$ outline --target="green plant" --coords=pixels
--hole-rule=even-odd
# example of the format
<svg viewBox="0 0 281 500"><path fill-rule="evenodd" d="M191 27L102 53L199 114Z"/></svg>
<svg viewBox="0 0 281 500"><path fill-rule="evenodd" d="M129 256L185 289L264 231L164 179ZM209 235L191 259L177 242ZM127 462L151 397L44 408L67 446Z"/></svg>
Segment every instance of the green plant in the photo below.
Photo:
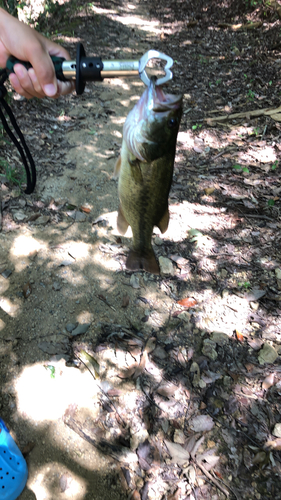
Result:
<svg viewBox="0 0 281 500"><path fill-rule="evenodd" d="M12 15L15 16L17 16L17 10L19 6L19 2L18 4L17 0L0 0L0 7L4 8L7 11Z"/></svg>
<svg viewBox="0 0 281 500"><path fill-rule="evenodd" d="M273 169L271 170L275 170L278 166L278 161L276 160L273 164L271 168Z"/></svg>
<svg viewBox="0 0 281 500"><path fill-rule="evenodd" d="M267 203L269 207L273 207L275 204L275 200L273 199L269 199Z"/></svg>
<svg viewBox="0 0 281 500"><path fill-rule="evenodd" d="M25 181L25 177L23 171L15 167L11 167L7 161L1 158L0 159L0 170L5 173L0 174L3 177L10 183L17 186L21 186L21 184Z"/></svg>
<svg viewBox="0 0 281 500"><path fill-rule="evenodd" d="M247 95L249 100L253 101L255 97L255 96L254 92L250 89L248 91L248 95Z"/></svg>
<svg viewBox="0 0 281 500"><path fill-rule="evenodd" d="M202 126L202 124L196 124L192 126L192 130L196 130L197 128L201 128Z"/></svg>
<svg viewBox="0 0 281 500"><path fill-rule="evenodd" d="M238 285L240 287L242 287L247 290L250 288L251 288L251 286L250 282L246 281L244 282L239 282Z"/></svg>

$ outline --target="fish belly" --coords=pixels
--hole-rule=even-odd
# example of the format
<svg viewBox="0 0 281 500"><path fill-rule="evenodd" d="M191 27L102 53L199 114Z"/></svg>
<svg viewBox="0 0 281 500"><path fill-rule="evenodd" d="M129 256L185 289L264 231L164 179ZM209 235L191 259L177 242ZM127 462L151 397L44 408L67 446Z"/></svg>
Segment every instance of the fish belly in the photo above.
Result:
<svg viewBox="0 0 281 500"><path fill-rule="evenodd" d="M150 163L138 161L123 144L121 154L121 164L118 188L120 204L117 222L118 230L124 235L129 224L131 226L133 235L133 245L128 257L126 264L127 268L132 270L143 269L159 275L159 267L151 243L152 234L154 226L158 226L163 234L166 230L169 222L168 205L168 197L172 179L173 172L174 154L169 154Z"/></svg>

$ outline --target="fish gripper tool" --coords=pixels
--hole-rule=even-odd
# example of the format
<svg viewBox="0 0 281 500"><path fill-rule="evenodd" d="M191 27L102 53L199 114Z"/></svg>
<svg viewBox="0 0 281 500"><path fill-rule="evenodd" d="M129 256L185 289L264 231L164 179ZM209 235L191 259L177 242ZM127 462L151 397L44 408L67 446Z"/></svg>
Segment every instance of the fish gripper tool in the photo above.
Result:
<svg viewBox="0 0 281 500"><path fill-rule="evenodd" d="M132 76L139 76L145 85L149 85L150 79L146 70L148 62L153 59L163 60L167 62L164 68L165 75L156 80L156 85L162 85L172 79L173 75L170 69L173 64L173 59L165 54L155 50L150 50L143 55L139 60L103 60L99 57L91 56L87 58L83 45L78 42L76 50L76 60L67 60L61 57L51 56L54 66L57 78L62 81L75 80L76 92L78 95L82 94L85 88L86 82L91 81L101 81L105 78L123 77ZM28 70L32 65L28 62L22 61L10 55L6 65L7 74L13 73L15 64L19 63L24 65Z"/></svg>

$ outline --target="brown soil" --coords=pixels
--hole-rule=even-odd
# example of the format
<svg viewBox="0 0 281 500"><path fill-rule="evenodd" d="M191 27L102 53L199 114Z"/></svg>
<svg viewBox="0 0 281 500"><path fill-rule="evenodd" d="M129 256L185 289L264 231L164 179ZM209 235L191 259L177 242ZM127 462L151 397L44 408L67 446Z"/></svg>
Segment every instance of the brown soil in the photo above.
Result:
<svg viewBox="0 0 281 500"><path fill-rule="evenodd" d="M142 272L130 273L124 268L131 233L121 238L115 226L118 206L117 183L112 174L120 150L123 122L145 88L138 79L114 79L87 85L83 96L72 95L58 100L12 100L13 110L34 156L38 174L36 192L29 197L1 176L2 228L0 235L0 413L26 456L30 476L20 500L114 500L127 498L162 500L241 498L250 500L280 498L281 329L280 324L281 276L280 239L280 113L263 111L280 107L280 5L276 2L246 2L180 1L98 1L75 13L54 39L64 44L75 58L75 43L82 41L88 55L95 53L105 59L137 59L152 47L174 58L174 78L168 87L170 93L184 93L184 111L178 139L174 178L169 201L171 218L168 233L153 235L155 254L169 259L170 271L157 276ZM3 141L1 148L11 167L21 164L12 146ZM85 333L74 331L77 325L85 325ZM98 362L100 375L94 378ZM193 299L180 305L182 299Z"/></svg>

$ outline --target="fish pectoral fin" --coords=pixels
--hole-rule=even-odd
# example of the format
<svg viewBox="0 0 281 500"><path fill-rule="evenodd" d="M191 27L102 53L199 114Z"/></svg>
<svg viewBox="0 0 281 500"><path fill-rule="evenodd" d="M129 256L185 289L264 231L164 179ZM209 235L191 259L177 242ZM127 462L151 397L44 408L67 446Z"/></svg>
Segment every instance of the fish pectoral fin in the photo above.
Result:
<svg viewBox="0 0 281 500"><path fill-rule="evenodd" d="M117 219L117 228L120 234L123 235L125 234L128 228L129 224L126 219L122 210L122 208L120 204L119 207Z"/></svg>
<svg viewBox="0 0 281 500"><path fill-rule="evenodd" d="M139 252L135 250L130 250L127 258L126 265L127 269L134 271L142 269L153 274L160 274L160 269L153 250L145 255L143 255Z"/></svg>
<svg viewBox="0 0 281 500"><path fill-rule="evenodd" d="M168 208L167 208L163 216L159 222L158 222L157 226L160 230L162 234L165 233L168 227L169 223L169 212Z"/></svg>
<svg viewBox="0 0 281 500"><path fill-rule="evenodd" d="M117 179L119 177L121 166L121 156L120 154L115 164L114 169L113 178Z"/></svg>
<svg viewBox="0 0 281 500"><path fill-rule="evenodd" d="M131 175L135 183L140 184L144 183L143 182L143 176L140 164L140 162L137 158L133 157L132 158L128 158L128 163L129 161Z"/></svg>

